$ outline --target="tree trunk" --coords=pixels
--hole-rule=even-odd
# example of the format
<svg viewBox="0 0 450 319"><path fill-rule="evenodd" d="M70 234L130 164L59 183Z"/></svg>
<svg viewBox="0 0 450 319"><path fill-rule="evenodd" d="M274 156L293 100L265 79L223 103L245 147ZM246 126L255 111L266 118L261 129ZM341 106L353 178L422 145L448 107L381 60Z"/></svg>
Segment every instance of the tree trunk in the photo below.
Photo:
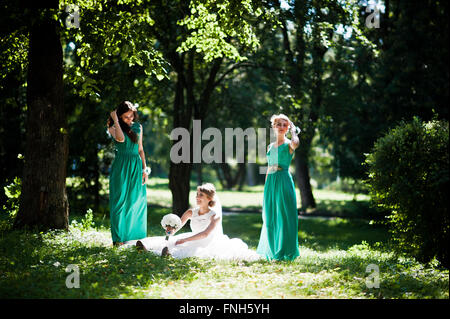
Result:
<svg viewBox="0 0 450 319"><path fill-rule="evenodd" d="M315 200L313 195L311 186L310 181L309 170L307 161L304 160L302 156L295 156L296 178L300 192L301 202L301 206L300 210L305 212L308 207L316 208Z"/></svg>
<svg viewBox="0 0 450 319"><path fill-rule="evenodd" d="M195 91L196 83L194 75L194 57L195 53L191 51L187 56L187 67L184 62L185 54L178 55L175 51L171 53L170 58L177 72L177 80L173 114L174 122L174 128L181 127L185 128L191 133L190 152L190 163L184 163L174 164L171 160L169 176L169 186L171 190L173 202L172 209L175 214L181 214L188 209L189 205L190 179L193 162L193 136L191 128L192 115L195 120L204 120L208 110L209 100L214 89L215 85L215 79L222 63L222 59L215 60L210 70L209 75L198 101L195 98Z"/></svg>
<svg viewBox="0 0 450 319"><path fill-rule="evenodd" d="M256 164L254 163L247 163L246 174L246 182L248 186L254 186L256 183L255 170Z"/></svg>
<svg viewBox="0 0 450 319"><path fill-rule="evenodd" d="M197 175L197 184L199 185L203 184L202 167L202 163L198 163L195 168Z"/></svg>
<svg viewBox="0 0 450 319"><path fill-rule="evenodd" d="M312 192L308 167L308 155L311 144L312 137L314 133L315 120L310 116L315 112L304 108L298 115L293 117L291 120L302 123L302 132L300 136L300 145L295 154L296 178L300 192L301 202L301 209L306 211L306 208L316 206L314 197ZM305 60L306 44L304 38L303 32L296 32L295 36L294 47L291 43L287 26L287 22L283 19L281 28L283 39L283 46L285 50L285 59L287 67L287 73L293 94L298 100L303 100L306 88L305 84ZM296 1L293 12L296 25L298 30L303 30L306 24L308 11L308 7L307 2ZM278 0L277 5L281 4ZM291 112L299 112L293 110Z"/></svg>
<svg viewBox="0 0 450 319"><path fill-rule="evenodd" d="M96 156L95 159L95 168L93 174L94 172L94 185L93 189L94 193L94 211L98 212L99 211L100 203L100 191L101 187L100 182L100 169L98 156Z"/></svg>
<svg viewBox="0 0 450 319"><path fill-rule="evenodd" d="M242 191L245 180L246 168L246 163L238 163L238 171L234 180L234 184L233 186L234 188L237 184L237 189L240 191Z"/></svg>
<svg viewBox="0 0 450 319"><path fill-rule="evenodd" d="M220 165L225 183L225 189L230 190L233 186L233 180L231 172L231 168L229 164L224 161L220 164Z"/></svg>
<svg viewBox="0 0 450 319"><path fill-rule="evenodd" d="M192 165L191 163L180 163L176 164L171 161L170 163L169 182L169 187L172 193L172 212L177 215L181 216L189 207L190 180Z"/></svg>
<svg viewBox="0 0 450 319"><path fill-rule="evenodd" d="M169 185L172 195L172 212L180 216L189 208L190 179L192 167L192 134L190 134L190 159L189 163L174 163L171 159L170 163L169 180ZM190 132L190 123L192 114L192 110L188 107L185 106L184 100L183 69L179 66L177 70L178 75L177 79L175 96L173 117L174 121L174 128L181 127L185 128ZM182 65L183 55L181 55L179 65ZM175 145L178 141L174 140L172 145Z"/></svg>
<svg viewBox="0 0 450 319"><path fill-rule="evenodd" d="M53 21L44 21L33 25L30 32L29 63L27 79L27 102L28 106L27 115L25 160L19 211L14 224L14 228L36 227L41 230L50 229L68 229L68 215L69 207L65 188L66 166L68 151L68 140L64 107L63 102L63 68L62 49L60 41L57 23Z"/></svg>

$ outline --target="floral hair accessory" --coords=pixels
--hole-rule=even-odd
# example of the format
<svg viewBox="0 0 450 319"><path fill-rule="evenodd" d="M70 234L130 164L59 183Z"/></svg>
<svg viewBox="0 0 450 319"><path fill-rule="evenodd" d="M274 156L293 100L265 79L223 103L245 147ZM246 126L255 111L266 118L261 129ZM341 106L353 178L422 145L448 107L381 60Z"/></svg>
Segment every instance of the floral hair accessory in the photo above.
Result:
<svg viewBox="0 0 450 319"><path fill-rule="evenodd" d="M138 107L139 107L139 104L137 103L133 104L129 103L128 105L129 109L135 112L136 112Z"/></svg>

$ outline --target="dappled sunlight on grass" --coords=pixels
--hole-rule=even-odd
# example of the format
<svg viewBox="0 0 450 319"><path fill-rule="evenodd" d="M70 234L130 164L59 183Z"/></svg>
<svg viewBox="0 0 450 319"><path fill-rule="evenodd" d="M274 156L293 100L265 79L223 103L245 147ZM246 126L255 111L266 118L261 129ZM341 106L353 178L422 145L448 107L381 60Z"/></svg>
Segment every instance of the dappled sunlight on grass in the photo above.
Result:
<svg viewBox="0 0 450 319"><path fill-rule="evenodd" d="M253 262L239 261L221 261L192 258L182 259L164 258L132 248L117 248L111 246L109 229L100 224L85 230L73 229L69 232L30 233L14 231L2 234L0 241L0 295L4 298L425 298L448 298L448 272L425 266L411 259L397 257L389 249L385 234L351 221L324 219L301 219L300 237L317 241L316 245L300 244L300 258L290 262L271 262L263 260ZM253 248L257 244L260 226L258 214L224 216L224 230L231 237L246 238ZM69 289L64 285L68 275L65 268L72 263L80 268L80 289ZM368 289L365 283L368 274L365 270L369 264L378 265L380 272L380 289ZM148 224L151 232L159 236L161 231L156 223L166 211L161 208L153 212L154 222ZM353 237L344 237L347 232L354 232Z"/></svg>
<svg viewBox="0 0 450 319"><path fill-rule="evenodd" d="M300 246L305 246L320 251L326 250L330 248L346 249L356 244L359 244L363 240L371 244L378 242L386 242L389 237L385 228L365 220L349 220L338 218L305 218L299 220L299 238Z"/></svg>
<svg viewBox="0 0 450 319"><path fill-rule="evenodd" d="M374 219L381 219L385 217L378 213L369 205L369 196L362 194L350 194L336 191L322 190L313 190L314 195L317 205L316 209L309 209L307 213L313 213L316 215ZM241 191L222 190L219 185L217 185L220 198L223 207L227 210L233 210L253 212L261 212L263 200L263 195L264 185L251 186L247 186ZM151 178L148 183L147 197L150 206L160 206L170 208L172 205L172 195L168 186L168 179L160 178ZM195 206L196 185L191 182L191 191L189 195L189 202L191 206ZM296 190L297 208L301 207L300 195L298 189Z"/></svg>
<svg viewBox="0 0 450 319"><path fill-rule="evenodd" d="M397 256L391 250L387 228L366 219L323 218L302 216L299 220L299 231L300 257L290 262L248 261L220 261L209 259L190 258L184 259L162 258L151 253L137 251L134 247L126 248L112 247L108 216L103 213L94 216L94 225L83 224L83 216L71 216L71 221L76 220L69 232L57 231L38 233L19 231L1 231L0 236L0 297L7 298L245 298L449 298L448 270L442 270L432 265L426 266L414 260ZM223 232L231 238L240 238L252 249L257 249L262 223L261 213L234 213L223 215ZM172 210L170 206L158 205L150 200L161 196L160 202L167 201L164 180L154 181L153 188L149 188L148 225L148 236L162 236L164 232L160 224L161 218ZM336 195L333 199L323 197L318 205L330 205L337 209L351 205L366 205L367 201L356 201ZM65 269L69 265L78 265L80 272L80 289L68 289L65 284L68 274ZM366 270L371 263L379 268L380 288L367 288L366 281L369 274ZM262 193L250 192L225 195L226 200L240 200L248 196L250 202ZM188 223L179 233L189 231ZM354 206L355 211L365 206Z"/></svg>

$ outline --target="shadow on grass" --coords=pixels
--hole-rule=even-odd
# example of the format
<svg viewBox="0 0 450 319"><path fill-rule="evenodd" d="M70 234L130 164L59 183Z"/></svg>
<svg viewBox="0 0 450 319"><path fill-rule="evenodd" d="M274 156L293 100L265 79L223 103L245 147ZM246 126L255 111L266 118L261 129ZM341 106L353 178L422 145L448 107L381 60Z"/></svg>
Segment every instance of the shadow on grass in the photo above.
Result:
<svg viewBox="0 0 450 319"><path fill-rule="evenodd" d="M139 252L134 249L124 249L101 246L98 242L93 245L80 243L64 233L53 235L14 231L0 234L0 298L127 298L160 297L170 282L180 281L191 282L217 263L212 260L162 258L150 253ZM231 267L232 271L256 264L255 275L265 272L278 274L296 271L312 280L309 284L298 288L300 296L314 295L323 288L331 287L345 291L344 295L349 297L364 294L370 298L403 298L407 297L420 298L426 297L441 298L446 290L448 295L448 272L446 280L441 274L430 272L417 263L406 259L400 260L382 245L388 241L386 229L371 225L366 220L352 220L316 218L299 219L299 235L301 256L293 262L272 263L265 261L237 263L224 263L224 267ZM224 215L224 232L232 238L239 237L254 249L258 244L261 225L260 215L250 214ZM368 275L365 268L370 264L378 265L380 272L380 289L368 289L364 281ZM66 272L66 267L71 264L80 267L80 288L66 288L66 281L71 272ZM160 209L153 212L154 218L149 220L149 235L161 235L160 217L166 213L166 209ZM368 247L381 241L380 250ZM360 245L364 241L369 244Z"/></svg>
<svg viewBox="0 0 450 319"><path fill-rule="evenodd" d="M369 220L358 219L324 218L314 217L312 218L301 218L299 221L299 241L300 247L307 247L319 251L324 251L330 249L341 249L345 250L354 245L365 241L371 244L378 242L386 242L390 239L387 229L383 226L375 224L370 224ZM224 233L231 237L238 237L245 241L251 248L256 248L258 244L262 223L261 215L253 214L237 214L235 215L224 216L223 225Z"/></svg>
<svg viewBox="0 0 450 319"><path fill-rule="evenodd" d="M345 218L361 218L373 220L384 220L388 213L380 211L371 206L369 201L341 200L332 200L328 199L318 201L316 208L306 213L304 212L300 212L301 215L308 216L338 217Z"/></svg>
<svg viewBox="0 0 450 319"><path fill-rule="evenodd" d="M135 290L154 284L166 283L170 281L179 280L191 281L195 276L196 272L201 272L208 261L202 263L192 258L181 260L170 258L162 258L151 253L141 252L133 248L125 249L99 246L87 247L72 242L53 244L45 240L38 234L19 232L15 231L4 235L0 242L1 259L0 270L0 298L101 298L136 297ZM73 282L72 277L67 277L74 274L73 270L66 271L67 265L76 265L79 270L79 288L68 288L65 281Z"/></svg>
<svg viewBox="0 0 450 319"><path fill-rule="evenodd" d="M322 218L318 217L316 218L304 218L299 220L299 240L300 246L304 246L319 251L325 251L329 249L336 249L345 250L364 241L370 244L379 243L387 243L390 238L387 227L377 224L371 224L368 220L360 219Z"/></svg>
<svg viewBox="0 0 450 319"><path fill-rule="evenodd" d="M363 219L379 221L383 221L389 213L380 211L372 207L368 201L338 200L322 200L317 202L317 207L313 209L308 209L306 212L298 208L298 212L300 216L311 217L337 217L349 219ZM247 205L243 207L239 205L224 206L222 210L237 213L250 213L261 214L262 210L261 206Z"/></svg>

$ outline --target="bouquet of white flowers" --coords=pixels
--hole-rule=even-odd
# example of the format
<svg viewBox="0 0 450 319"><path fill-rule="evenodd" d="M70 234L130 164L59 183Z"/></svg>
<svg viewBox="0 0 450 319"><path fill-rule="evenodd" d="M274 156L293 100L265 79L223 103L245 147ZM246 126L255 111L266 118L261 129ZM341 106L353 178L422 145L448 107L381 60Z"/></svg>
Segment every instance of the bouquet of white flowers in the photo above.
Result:
<svg viewBox="0 0 450 319"><path fill-rule="evenodd" d="M169 237L170 236L174 234L181 226L182 224L181 220L177 215L173 214L168 214L162 217L161 223L162 227L166 230L166 235L165 240L168 241ZM167 246L163 248L162 252L162 256L164 256L169 255L168 248Z"/></svg>
<svg viewBox="0 0 450 319"><path fill-rule="evenodd" d="M173 214L168 214L162 217L161 223L162 227L167 231L167 234L166 239L168 239L168 236L173 234L173 232L178 230L181 226L182 223L180 218L177 215Z"/></svg>

